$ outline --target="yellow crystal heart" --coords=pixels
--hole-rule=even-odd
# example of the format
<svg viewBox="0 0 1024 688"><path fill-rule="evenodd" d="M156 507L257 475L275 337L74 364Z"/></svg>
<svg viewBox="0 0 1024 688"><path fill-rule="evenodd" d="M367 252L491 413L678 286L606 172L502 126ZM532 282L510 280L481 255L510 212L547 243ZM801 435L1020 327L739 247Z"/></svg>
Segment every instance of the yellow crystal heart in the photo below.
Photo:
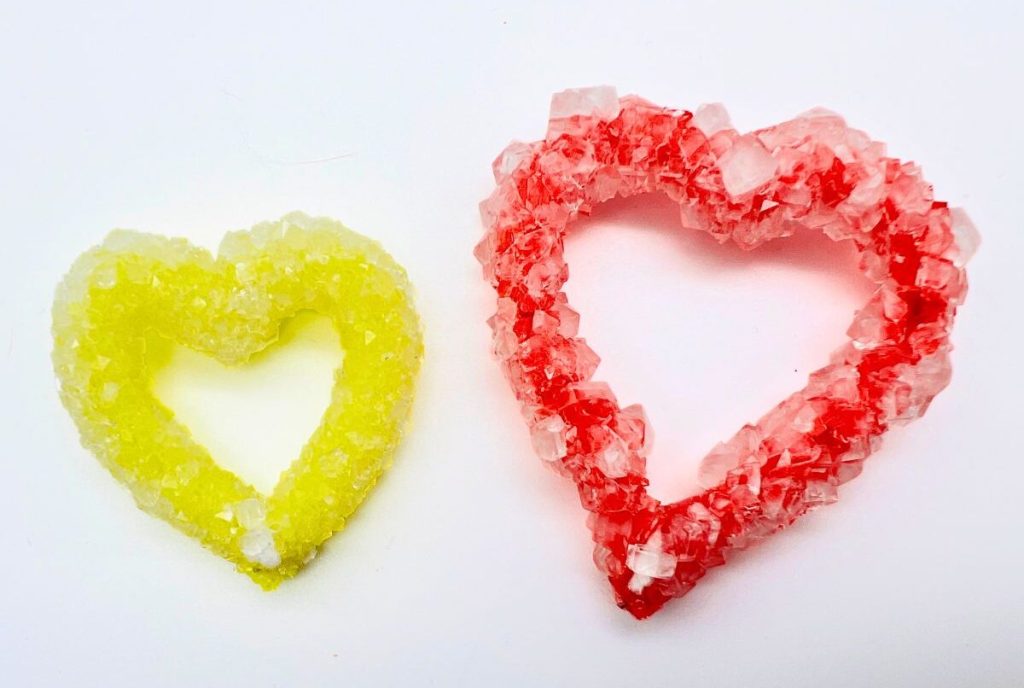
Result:
<svg viewBox="0 0 1024 688"><path fill-rule="evenodd" d="M340 530L389 465L408 417L422 354L421 330L405 272L379 245L332 220L292 213L278 221L225 235L216 257L182 240L122 230L113 231L102 244L80 256L58 288L53 309L54 362L63 401L78 426L83 444L132 492L139 506L196 538L268 590L294 575L332 534ZM346 355L336 374L330 403L317 429L268 496L218 464L152 392L152 377L177 342L228 364L241 364L276 341L283 321L308 310L330 318Z"/></svg>

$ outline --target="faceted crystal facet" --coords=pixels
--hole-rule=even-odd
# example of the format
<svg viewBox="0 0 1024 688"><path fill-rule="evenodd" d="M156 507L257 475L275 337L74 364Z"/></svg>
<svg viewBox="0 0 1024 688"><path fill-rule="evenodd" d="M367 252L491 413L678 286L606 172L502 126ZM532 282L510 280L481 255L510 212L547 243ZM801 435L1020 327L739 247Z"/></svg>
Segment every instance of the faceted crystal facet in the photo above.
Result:
<svg viewBox="0 0 1024 688"><path fill-rule="evenodd" d="M721 131L731 130L733 128L728 113L722 104L716 103L706 104L699 106L693 116L693 125L701 131L706 137L710 137Z"/></svg>
<svg viewBox="0 0 1024 688"><path fill-rule="evenodd" d="M760 143L751 137L744 137L737 140L725 154L719 158L718 165L721 171L723 185L728 195L735 199L753 191L772 179L777 169L777 162L764 148Z"/></svg>
<svg viewBox="0 0 1024 688"><path fill-rule="evenodd" d="M980 234L966 212L961 208L952 208L950 211L954 241L955 254L951 261L958 267L963 267L975 254L981 242Z"/></svg>
<svg viewBox="0 0 1024 688"><path fill-rule="evenodd" d="M618 115L620 109L618 96L614 87L603 86L581 89L570 89L557 93L552 97L549 117L552 121L576 116L593 117L609 121Z"/></svg>

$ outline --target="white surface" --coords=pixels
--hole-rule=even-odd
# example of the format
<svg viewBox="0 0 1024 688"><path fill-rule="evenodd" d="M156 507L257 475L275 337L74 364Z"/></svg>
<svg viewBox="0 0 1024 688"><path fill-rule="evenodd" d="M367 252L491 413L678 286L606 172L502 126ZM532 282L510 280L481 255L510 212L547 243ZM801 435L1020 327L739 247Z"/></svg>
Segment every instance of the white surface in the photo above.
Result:
<svg viewBox="0 0 1024 688"><path fill-rule="evenodd" d="M138 3L5 3L0 8L0 205L3 209L0 307L0 437L4 442L0 586L0 684L7 686L453 685L1018 686L1024 683L1021 508L1022 280L1021 11L1016 3L880 3L840 9L849 3L579 3L466 3L465 7L314 4ZM894 435L837 503L709 575L694 592L641 625L617 609L591 561L588 535L572 489L535 459L506 384L487 354L492 296L469 253L481 233L475 205L493 188L488 164L509 140L542 137L549 95L563 88L604 83L673 107L723 101L740 130L770 124L816 105L828 106L923 167L940 197L967 208L985 240L970 268L972 290L957 324L954 380L923 419ZM351 524L301 577L266 595L221 560L134 507L128 495L84 450L58 401L49 362L48 310L53 288L72 259L117 225L179 235L213 248L223 232L293 211L332 215L377 238L410 270L427 330L428 351L412 431L394 468ZM651 469L658 495L680 495L692 482L699 456L797 387L839 341L863 290L844 257L816 237L747 254L674 230L669 211L658 202L607 206L570 243L571 295L621 401L645 403L658 435ZM291 429L311 427L305 409L280 420ZM251 432L275 442L273 430L260 423Z"/></svg>

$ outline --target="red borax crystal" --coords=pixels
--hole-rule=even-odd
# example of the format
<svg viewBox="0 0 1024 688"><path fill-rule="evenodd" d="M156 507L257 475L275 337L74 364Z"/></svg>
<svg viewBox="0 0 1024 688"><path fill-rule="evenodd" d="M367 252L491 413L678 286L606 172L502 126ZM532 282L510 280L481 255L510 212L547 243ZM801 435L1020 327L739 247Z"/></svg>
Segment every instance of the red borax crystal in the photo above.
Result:
<svg viewBox="0 0 1024 688"><path fill-rule="evenodd" d="M537 454L575 482L595 541L595 563L608 577L620 606L642 619L691 589L710 567L724 563L729 552L749 545L786 526L811 509L836 501L838 485L855 477L887 428L920 416L949 379L949 330L967 286L963 267L978 245L978 234L964 212L936 201L917 167L885 156L884 147L828 111L814 110L796 119L742 136L733 129L722 106L704 106L695 113L660 108L632 95L619 100L613 88L603 87L555 94L546 139L532 143L512 143L493 163L497 189L480 207L487 232L475 251L499 297L497 312L489 321L494 333L494 350L521 405ZM852 240L861 254L860 265L877 290L849 327L850 341L797 392L706 456L700 468L702 493L665 505L648 494L645 461L650 445L646 417L638 406L621 408L607 384L591 381L599 359L577 334L578 316L569 306L562 288L568 276L562 241L569 223L609 198L661 191L679 203L684 224L750 249L802 227L819 229L835 240Z"/></svg>

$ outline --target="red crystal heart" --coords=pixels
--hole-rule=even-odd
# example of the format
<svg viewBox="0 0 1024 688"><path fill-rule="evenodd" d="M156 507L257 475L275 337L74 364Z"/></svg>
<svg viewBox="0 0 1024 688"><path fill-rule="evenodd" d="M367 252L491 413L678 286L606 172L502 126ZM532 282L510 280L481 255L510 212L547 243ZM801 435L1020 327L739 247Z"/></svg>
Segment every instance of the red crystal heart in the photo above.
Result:
<svg viewBox="0 0 1024 688"><path fill-rule="evenodd" d="M847 126L839 116L819 110L744 136L733 130L719 105L690 112L660 108L631 95L621 99L605 86L555 95L547 135L542 142L511 144L494 162L497 190L480 206L488 231L475 252L498 295L497 313L490 319L495 351L519 401L539 456L575 482L595 540L595 563L608 577L620 606L642 619L691 589L709 568L724 563L727 555L787 526L809 510L836 500L838 486L857 475L887 428L919 417L950 379L949 335L954 315L966 292L964 265L977 246L977 234L964 212L937 201L915 165L887 157L883 145ZM570 308L562 288L569 276L562 243L569 223L604 200L661 191L680 205L682 224L750 249L803 228L820 230L835 241L851 240L858 249L860 268L877 289L847 331L851 341L834 353L829 364L811 374L807 385L703 458L700 474L703 491L679 502L663 503L649 495L645 461L650 445L646 419L640 406L620 407L607 384L591 381L600 359L577 334L579 316Z"/></svg>

